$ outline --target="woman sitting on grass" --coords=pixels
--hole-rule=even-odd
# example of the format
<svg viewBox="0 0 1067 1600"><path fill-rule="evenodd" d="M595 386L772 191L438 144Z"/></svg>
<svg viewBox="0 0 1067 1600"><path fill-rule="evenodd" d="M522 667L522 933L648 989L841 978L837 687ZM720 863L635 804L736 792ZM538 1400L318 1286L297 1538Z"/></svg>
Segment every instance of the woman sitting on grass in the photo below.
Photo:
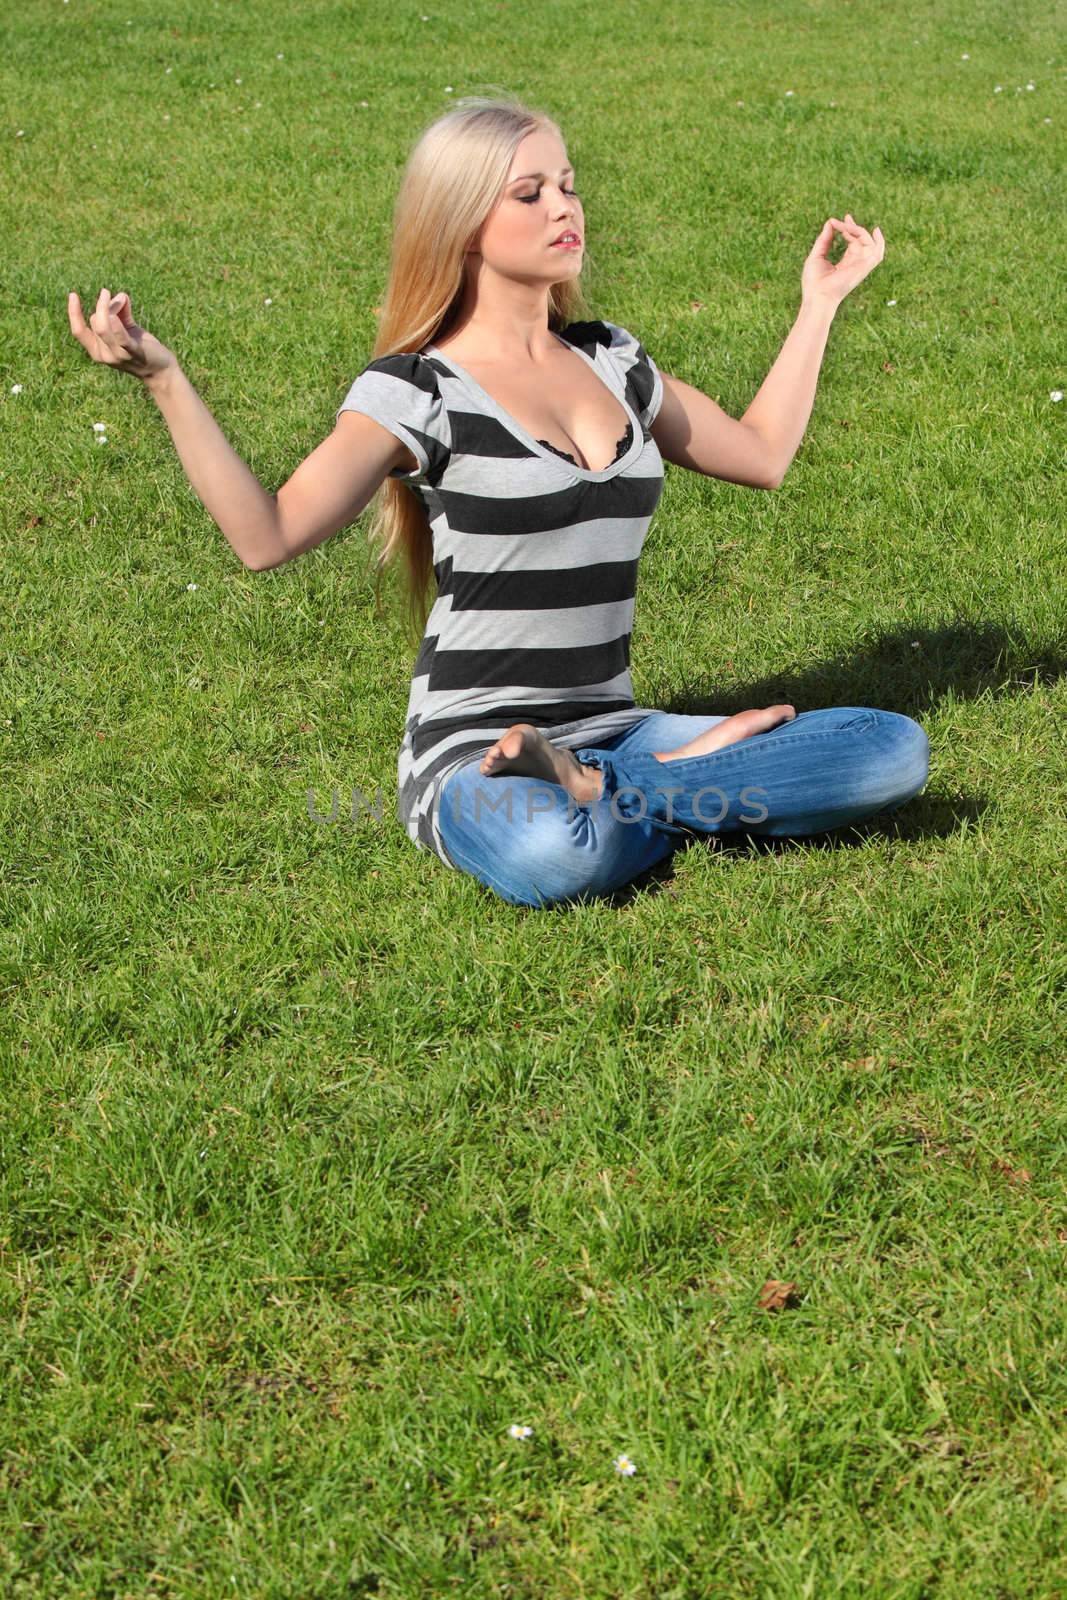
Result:
<svg viewBox="0 0 1067 1600"><path fill-rule="evenodd" d="M87 326L76 294L69 298L70 329L93 358L140 376L162 412L192 486L242 562L256 572L282 565L350 525L378 492L369 538L381 544L377 569L402 556L417 652L398 763L399 815L413 841L515 903L535 906L610 893L672 853L683 834L807 835L851 822L914 797L926 782L929 746L922 728L901 714L853 706L800 712L785 704L724 717L674 715L635 704L628 657L640 550L663 488L663 461L760 490L778 486L804 434L831 319L842 299L883 259L884 241L846 217L826 220L802 269L802 307L776 363L742 420L731 419L707 395L659 370L635 335L609 320L572 320L588 311L580 287L586 222L561 132L548 116L507 99L460 101L425 130L410 154L396 205L392 258L372 359L353 382L328 435L275 495L267 492L233 451L171 352L134 321L128 295L102 290ZM836 229L848 240L841 261L827 260ZM431 571L437 594L426 615Z"/></svg>

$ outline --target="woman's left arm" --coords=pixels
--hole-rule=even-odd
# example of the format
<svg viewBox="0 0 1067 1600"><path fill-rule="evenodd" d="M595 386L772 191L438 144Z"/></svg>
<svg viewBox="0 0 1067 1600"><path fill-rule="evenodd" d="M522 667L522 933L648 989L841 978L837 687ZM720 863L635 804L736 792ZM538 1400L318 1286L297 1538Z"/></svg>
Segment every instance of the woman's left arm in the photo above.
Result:
<svg viewBox="0 0 1067 1600"><path fill-rule="evenodd" d="M881 230L862 230L847 212L844 220L827 219L802 269L802 307L775 363L748 409L739 420L728 416L711 397L662 371L663 400L650 430L663 459L709 476L755 488L778 488L801 442L809 418L830 325L840 301L880 262L885 252ZM837 229L849 240L846 252L835 266L826 258Z"/></svg>

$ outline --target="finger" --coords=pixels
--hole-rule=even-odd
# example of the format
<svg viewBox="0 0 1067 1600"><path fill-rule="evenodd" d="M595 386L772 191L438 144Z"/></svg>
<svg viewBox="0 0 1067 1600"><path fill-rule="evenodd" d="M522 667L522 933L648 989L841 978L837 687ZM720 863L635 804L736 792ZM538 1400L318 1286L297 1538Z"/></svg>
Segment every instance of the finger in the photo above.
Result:
<svg viewBox="0 0 1067 1600"><path fill-rule="evenodd" d="M869 231L861 225L857 224L850 213L846 213L846 218L852 225L857 235L862 239L866 241L871 240L872 237Z"/></svg>
<svg viewBox="0 0 1067 1600"><path fill-rule="evenodd" d="M89 320L89 327L93 332L100 333L106 330L106 305L108 291L102 287L98 294L97 302Z"/></svg>
<svg viewBox="0 0 1067 1600"><path fill-rule="evenodd" d="M132 308L129 296L126 292L122 292L119 297L119 302L117 310L117 314L122 331L126 334L137 338L142 331L138 326L132 316Z"/></svg>
<svg viewBox="0 0 1067 1600"><path fill-rule="evenodd" d="M68 311L72 332L86 351L95 358L96 348L96 337L87 324L81 307L80 298L77 294L72 293L68 301Z"/></svg>

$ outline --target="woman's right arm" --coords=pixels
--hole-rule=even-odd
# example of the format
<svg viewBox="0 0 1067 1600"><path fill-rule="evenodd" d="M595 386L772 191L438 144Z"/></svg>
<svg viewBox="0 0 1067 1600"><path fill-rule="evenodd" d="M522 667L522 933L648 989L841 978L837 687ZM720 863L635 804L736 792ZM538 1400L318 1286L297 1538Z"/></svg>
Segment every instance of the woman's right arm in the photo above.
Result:
<svg viewBox="0 0 1067 1600"><path fill-rule="evenodd" d="M410 470L417 464L411 451L382 425L358 412L341 412L333 431L300 465L276 495L266 491L232 447L172 353L134 323L127 295L112 299L102 290L89 325L85 324L78 297L72 294L67 305L72 331L95 360L127 370L142 379L163 415L191 486L244 565L254 572L276 567L319 544L357 519L390 470L402 464Z"/></svg>

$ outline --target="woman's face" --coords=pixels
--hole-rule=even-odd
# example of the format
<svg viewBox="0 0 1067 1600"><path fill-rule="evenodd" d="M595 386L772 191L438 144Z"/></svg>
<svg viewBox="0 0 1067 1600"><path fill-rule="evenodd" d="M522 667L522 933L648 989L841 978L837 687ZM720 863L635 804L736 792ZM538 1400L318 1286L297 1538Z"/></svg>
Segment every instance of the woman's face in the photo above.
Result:
<svg viewBox="0 0 1067 1600"><path fill-rule="evenodd" d="M526 136L518 145L500 201L483 225L470 254L481 256L483 264L502 276L547 286L578 274L584 258L584 215L565 147L551 130L538 130ZM578 248L552 245L566 229L578 234Z"/></svg>

